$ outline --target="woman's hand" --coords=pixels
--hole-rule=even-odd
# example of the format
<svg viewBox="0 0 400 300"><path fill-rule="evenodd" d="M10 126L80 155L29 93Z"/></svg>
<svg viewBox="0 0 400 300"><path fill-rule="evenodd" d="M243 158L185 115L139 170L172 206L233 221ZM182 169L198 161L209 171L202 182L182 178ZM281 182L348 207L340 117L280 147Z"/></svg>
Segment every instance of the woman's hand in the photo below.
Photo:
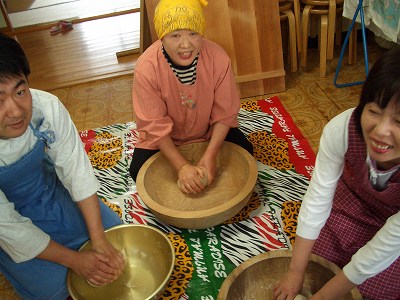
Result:
<svg viewBox="0 0 400 300"><path fill-rule="evenodd" d="M301 291L304 279L304 274L300 272L289 270L284 276L273 288L273 295L275 300L293 300L300 291Z"/></svg>
<svg viewBox="0 0 400 300"><path fill-rule="evenodd" d="M208 181L208 185L212 183L214 180L216 176L217 170L216 160L214 159L205 159L204 157L199 161L198 166L198 167L202 168L206 173Z"/></svg>
<svg viewBox="0 0 400 300"><path fill-rule="evenodd" d="M181 190L185 193L190 194L196 194L200 192L204 189L208 182L205 182L205 178L207 175L203 169L189 164L185 164L179 169L178 174L178 185Z"/></svg>

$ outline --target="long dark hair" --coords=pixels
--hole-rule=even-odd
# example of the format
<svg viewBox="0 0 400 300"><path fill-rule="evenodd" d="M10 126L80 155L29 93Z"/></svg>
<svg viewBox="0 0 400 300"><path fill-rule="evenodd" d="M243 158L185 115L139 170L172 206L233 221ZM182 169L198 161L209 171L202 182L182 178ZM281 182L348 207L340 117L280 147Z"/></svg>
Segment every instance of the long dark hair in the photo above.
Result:
<svg viewBox="0 0 400 300"><path fill-rule="evenodd" d="M0 82L5 83L9 79L18 77L23 75L27 78L30 73L30 68L28 60L22 48L19 43L15 40L4 34L0 33Z"/></svg>

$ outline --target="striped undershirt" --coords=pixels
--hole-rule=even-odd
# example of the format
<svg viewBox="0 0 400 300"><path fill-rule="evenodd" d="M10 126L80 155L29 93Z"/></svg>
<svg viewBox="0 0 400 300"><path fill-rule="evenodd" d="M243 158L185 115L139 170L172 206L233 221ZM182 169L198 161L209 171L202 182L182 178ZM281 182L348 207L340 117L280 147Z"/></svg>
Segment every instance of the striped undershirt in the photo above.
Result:
<svg viewBox="0 0 400 300"><path fill-rule="evenodd" d="M196 57L192 63L188 66L180 66L173 63L173 62L165 50L162 46L162 51L166 59L174 73L182 84L189 85L194 84L196 80L196 72L198 59L198 55Z"/></svg>

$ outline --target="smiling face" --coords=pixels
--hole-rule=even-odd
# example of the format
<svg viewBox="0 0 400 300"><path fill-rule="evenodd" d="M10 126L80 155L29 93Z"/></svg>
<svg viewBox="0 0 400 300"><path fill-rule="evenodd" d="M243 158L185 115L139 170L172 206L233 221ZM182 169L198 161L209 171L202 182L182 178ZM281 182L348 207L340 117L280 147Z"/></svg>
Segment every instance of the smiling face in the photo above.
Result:
<svg viewBox="0 0 400 300"><path fill-rule="evenodd" d="M203 40L202 36L195 32L188 30L176 30L166 35L162 38L162 42L165 50L176 65L183 66L188 66L192 63L199 53L202 46Z"/></svg>
<svg viewBox="0 0 400 300"><path fill-rule="evenodd" d="M32 98L26 78L23 74L19 76L13 77L0 82L0 138L4 139L11 138L15 138L21 136L26 130L32 117Z"/></svg>
<svg viewBox="0 0 400 300"><path fill-rule="evenodd" d="M394 101L390 101L386 108L381 108L374 102L367 103L361 115L361 125L364 139L366 143L369 155L372 159L376 161L378 167L383 170L392 168L400 163L400 108Z"/></svg>

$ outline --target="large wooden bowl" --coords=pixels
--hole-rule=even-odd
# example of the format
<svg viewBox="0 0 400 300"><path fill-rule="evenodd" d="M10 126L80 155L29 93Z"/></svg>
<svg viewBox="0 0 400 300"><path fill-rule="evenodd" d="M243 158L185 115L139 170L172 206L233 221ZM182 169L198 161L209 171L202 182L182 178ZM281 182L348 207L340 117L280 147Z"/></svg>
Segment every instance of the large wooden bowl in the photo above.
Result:
<svg viewBox="0 0 400 300"><path fill-rule="evenodd" d="M200 193L195 195L187 195L180 190L177 185L177 174L165 156L160 152L154 155L143 165L138 174L136 183L139 196L158 219L168 224L181 228L199 229L214 226L222 223L237 214L247 203L254 189L258 174L256 161L246 150L232 143L224 142L217 160L218 171L216 179ZM207 142L179 146L179 149L186 159L193 164L197 163L202 156L208 144Z"/></svg>
<svg viewBox="0 0 400 300"><path fill-rule="evenodd" d="M119 225L106 230L107 239L119 250L124 252L126 260L126 265L123 273L118 279L111 283L102 287L93 287L80 276L72 270L68 270L67 284L70 295L75 300L142 300L159 299L167 286L174 268L175 260L175 250L168 236L156 228L147 225L129 224L125 225ZM91 243L87 242L81 247L80 251L91 248Z"/></svg>
<svg viewBox="0 0 400 300"><path fill-rule="evenodd" d="M273 299L273 287L284 275L288 271L292 250L275 250L255 256L247 260L234 269L225 280L222 285L218 295L217 300L232 300L259 299L268 300ZM339 267L323 258L319 256L312 254L306 270L303 288L301 294L305 296L310 296L320 289L320 288L340 271ZM350 292L339 300L362 300L363 298L356 287Z"/></svg>

